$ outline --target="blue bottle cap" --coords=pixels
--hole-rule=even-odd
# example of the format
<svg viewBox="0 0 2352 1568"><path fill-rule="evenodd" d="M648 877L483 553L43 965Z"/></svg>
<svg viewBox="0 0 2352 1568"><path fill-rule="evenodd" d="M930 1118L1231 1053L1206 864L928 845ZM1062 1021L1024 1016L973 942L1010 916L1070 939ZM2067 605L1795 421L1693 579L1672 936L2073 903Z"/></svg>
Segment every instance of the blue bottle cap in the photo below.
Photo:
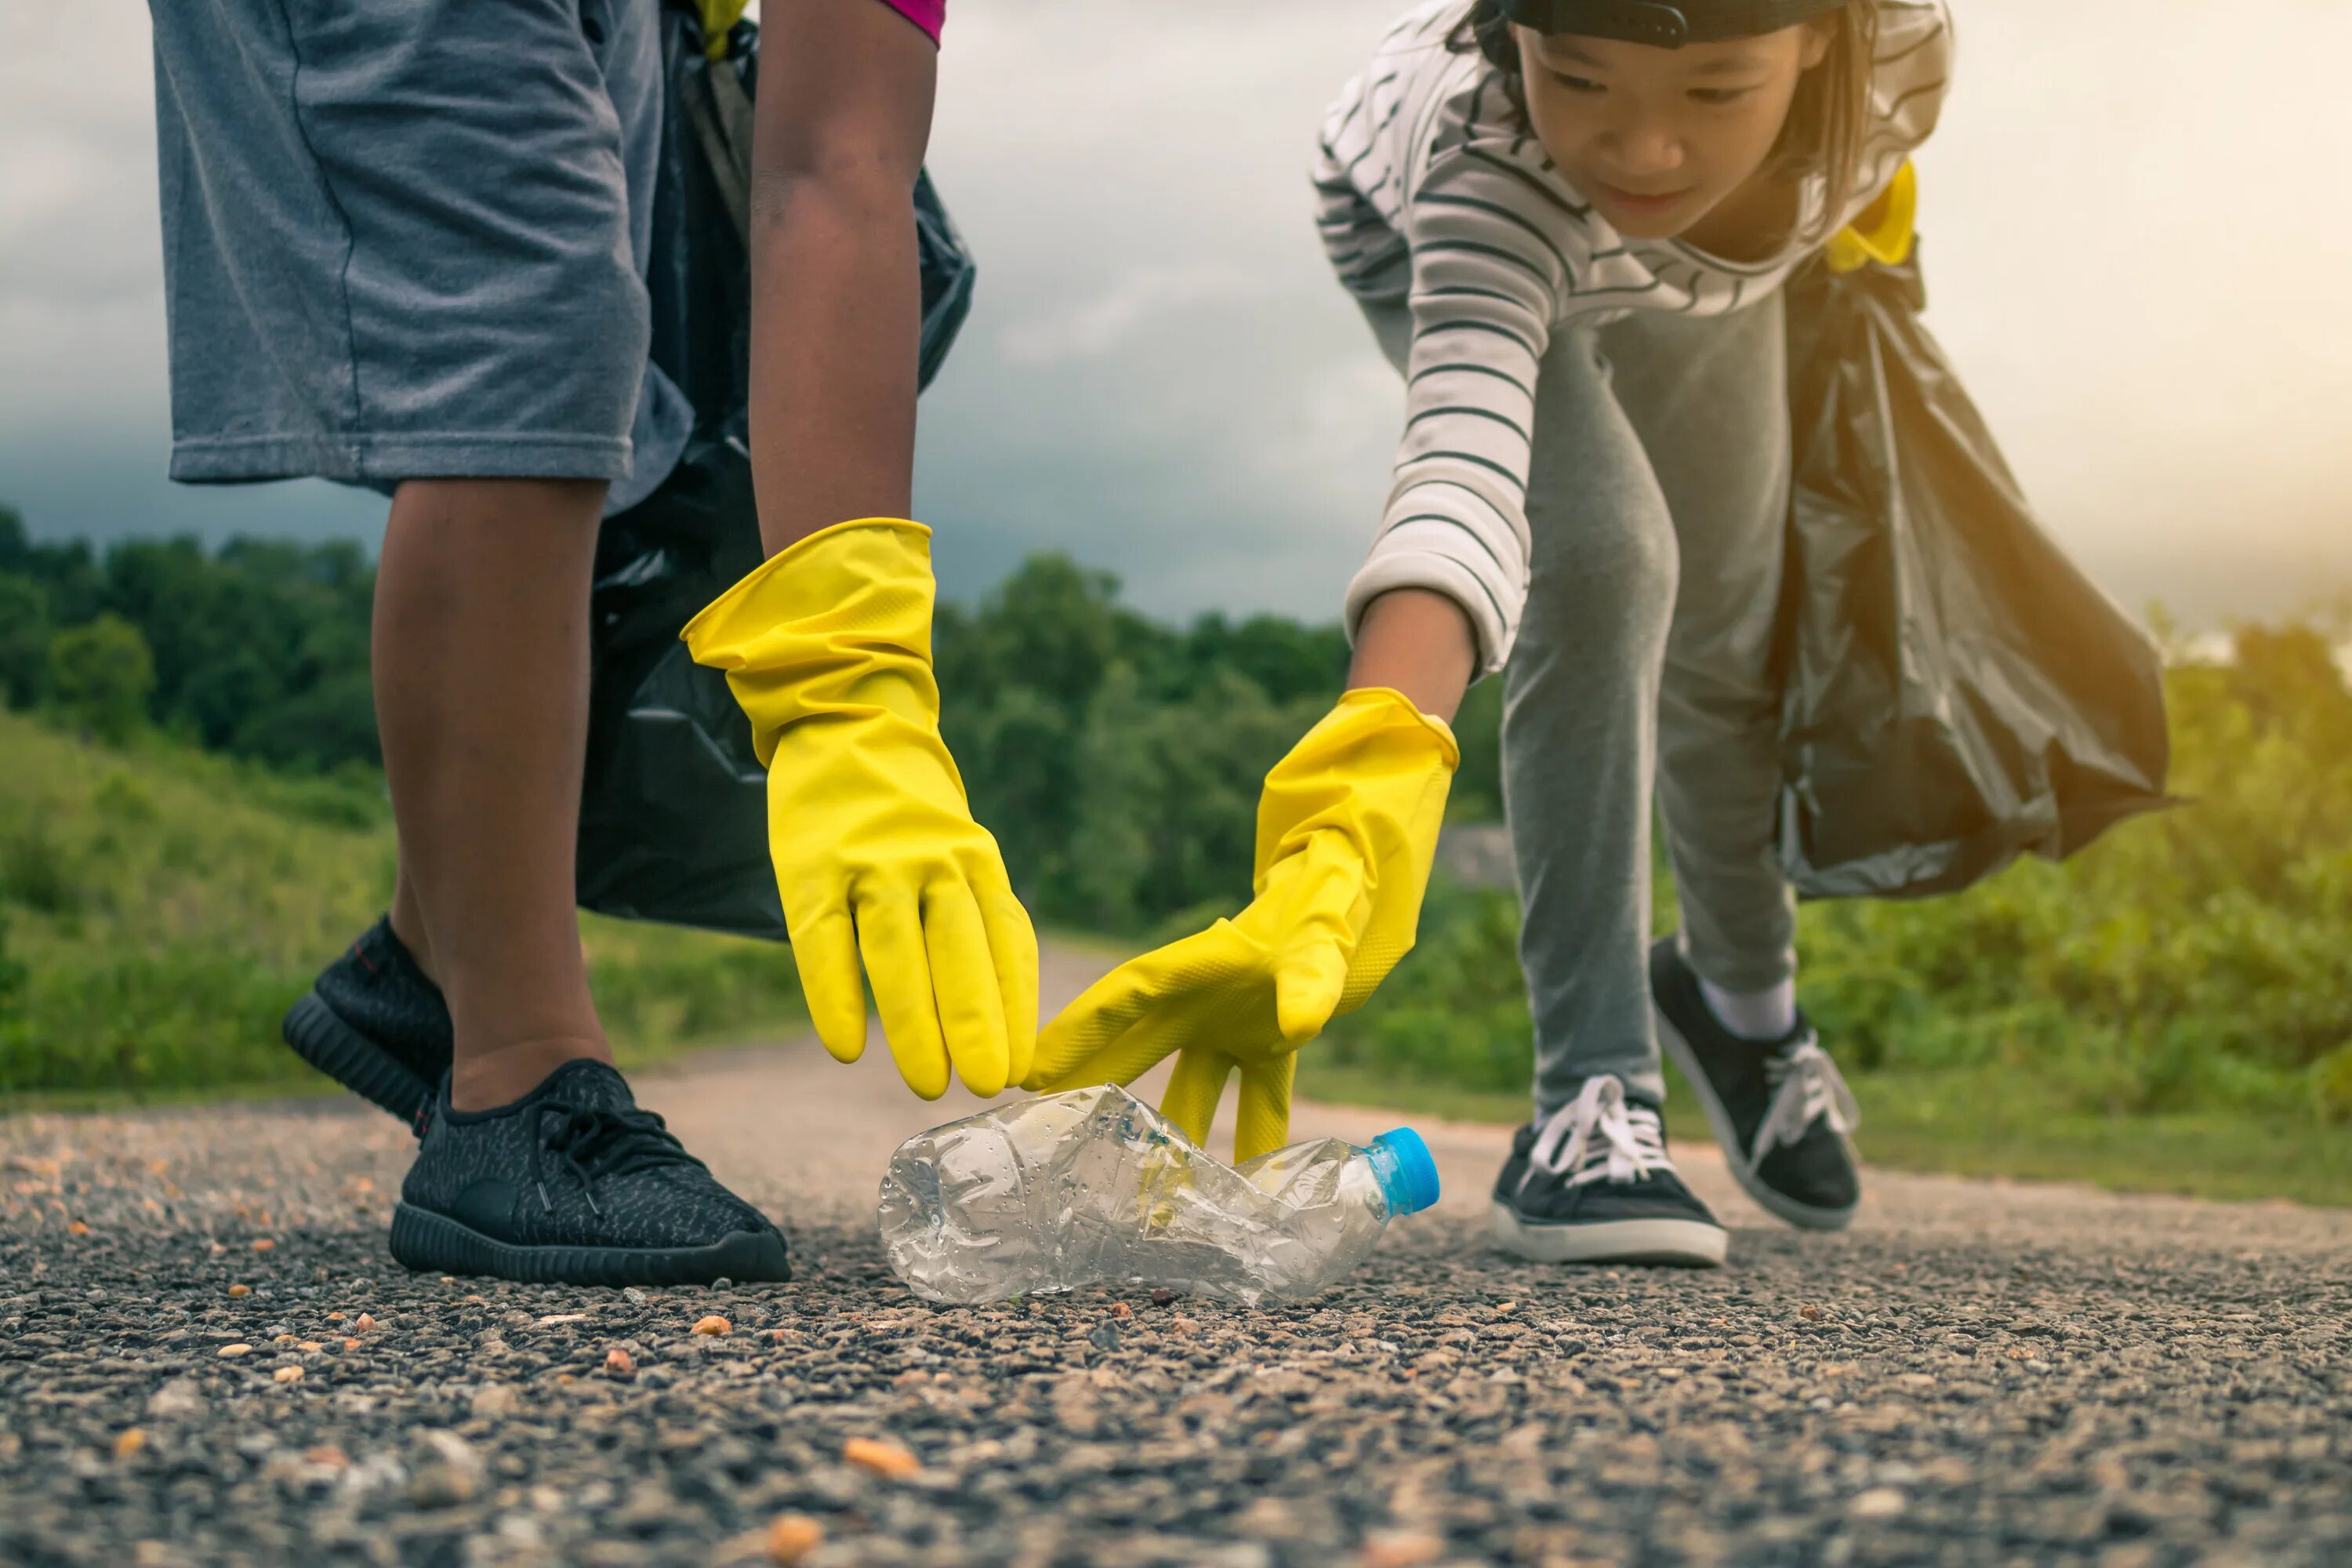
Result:
<svg viewBox="0 0 2352 1568"><path fill-rule="evenodd" d="M1433 1156L1423 1138L1411 1128L1399 1128L1380 1135L1370 1149L1373 1169L1394 1217L1419 1212L1433 1205L1440 1196L1439 1173Z"/></svg>

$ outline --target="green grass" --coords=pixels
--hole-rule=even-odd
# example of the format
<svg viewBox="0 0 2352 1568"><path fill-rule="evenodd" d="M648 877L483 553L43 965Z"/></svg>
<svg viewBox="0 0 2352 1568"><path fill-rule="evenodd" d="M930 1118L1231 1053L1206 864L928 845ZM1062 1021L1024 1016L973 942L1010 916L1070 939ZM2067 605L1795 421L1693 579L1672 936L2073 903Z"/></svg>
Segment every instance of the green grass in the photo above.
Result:
<svg viewBox="0 0 2352 1568"><path fill-rule="evenodd" d="M2284 1199L2320 1206L2352 1206L2352 1136L2308 1119L2274 1121L2231 1110L2120 1116L2053 1108L2014 1074L1979 1069L1936 1072L1876 1071L1848 1076L1864 1115L1857 1144L1868 1164L1893 1170L2091 1184L2117 1192L2168 1194L2218 1200ZM1391 1110L1408 1122L1416 1118L1514 1125L1530 1114L1527 1092L1462 1089L1340 1063L1309 1046L1302 1057L1297 1091L1301 1098ZM1666 1123L1678 1147L1709 1147L1713 1135L1687 1087L1670 1068Z"/></svg>
<svg viewBox="0 0 2352 1568"><path fill-rule="evenodd" d="M278 1042L278 1019L315 973L386 906L394 869L394 839L379 781L362 774L298 780L145 735L122 749L102 747L20 713L0 714L0 1107L110 1102L236 1089L299 1092L318 1078ZM691 1044L794 1026L804 1017L790 952L772 943L588 917L581 922L599 1008L625 1059L641 1062Z"/></svg>
<svg viewBox="0 0 2352 1568"><path fill-rule="evenodd" d="M1863 1103L1864 1155L1885 1167L2086 1182L2124 1189L2352 1205L2352 699L2317 637L2290 630L2243 642L2237 668L2178 671L2173 689L2178 788L2195 806L2124 827L2064 867L2025 864L1960 897L1921 904L1853 903L1809 908L1801 932L1806 1000ZM394 856L380 780L362 773L297 780L147 736L113 749L0 711L0 1109L318 1090L320 1081L277 1041L277 1019L315 971L384 907ZM1433 889L1417 949L1367 1006L1305 1051L1300 1093L1426 1116L1513 1122L1525 1114L1530 1049L1510 899ZM588 918L582 924L599 1005L627 1060L797 1028L804 1019L789 952L761 942ZM1669 1102L1677 1138L1706 1139L1686 1090ZM1048 933L1111 957L1123 946L1096 933ZM1671 886L1661 883L1660 928L1674 921ZM1161 934L1179 935L1207 917L1186 914Z"/></svg>
<svg viewBox="0 0 2352 1568"><path fill-rule="evenodd" d="M2352 1205L2352 695L2319 629L2242 629L2233 666L2176 668L2168 683L2179 809L2125 824L2063 866L2028 860L1956 897L1917 902L1852 901L1809 905L1800 921L1801 995L1863 1104L1864 1154L1889 1166L2095 1182L2113 1187ZM1517 908L1508 896L1433 888L1416 949L1361 1012L1339 1021L1302 1064L1303 1092L1516 1121L1531 1069L1531 1034L1517 959ZM1659 865L1657 930L1675 929L1675 889Z"/></svg>

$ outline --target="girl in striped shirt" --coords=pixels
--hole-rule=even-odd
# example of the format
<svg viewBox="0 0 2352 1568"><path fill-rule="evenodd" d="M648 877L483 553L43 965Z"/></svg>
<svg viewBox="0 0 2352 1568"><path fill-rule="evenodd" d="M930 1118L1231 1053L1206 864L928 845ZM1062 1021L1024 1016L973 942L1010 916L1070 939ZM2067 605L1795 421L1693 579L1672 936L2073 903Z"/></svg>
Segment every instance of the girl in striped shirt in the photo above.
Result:
<svg viewBox="0 0 2352 1568"><path fill-rule="evenodd" d="M1242 1143L1254 1150L1286 1123L1289 1048L1367 995L1410 943L1454 752L1444 722L1481 672L1505 679L1504 793L1523 901L1521 952L1537 1035L1536 1111L1496 1184L1490 1215L1498 1242L1539 1259L1720 1263L1726 1233L1675 1174L1660 1123L1661 1045L1676 1054L1748 1193L1797 1226L1842 1226L1856 1205L1852 1099L1794 1003L1794 900L1774 856L1780 691L1769 663L1792 461L1780 283L1828 244L1908 247L1911 153L1935 126L1949 70L1952 29L1940 0L1426 0L1398 21L1328 113L1313 179L1329 258L1409 389L1391 498L1344 605L1356 652L1347 698L1270 776L1259 821L1257 900L1237 918L1111 975L1045 1032L1040 1063L1122 1070L1181 1047L1168 1109L1201 1132L1229 1067L1242 1068ZM1653 792L1662 807L1683 910L1680 935L1649 945Z"/></svg>
<svg viewBox="0 0 2352 1568"><path fill-rule="evenodd" d="M1854 1208L1851 1099L1794 1005L1794 901L1774 856L1780 693L1770 668L1791 450L1780 283L1858 216L1907 224L1908 154L1933 130L1948 79L1951 29L1941 0L1688 0L1677 7L1592 0L1443 0L1409 12L1328 114L1315 174L1320 228L1334 264L1409 385L1394 485L1372 548L1346 595L1359 681L1396 686L1445 712L1475 668L1504 675L1506 797L1523 900L1522 956L1538 1036L1537 1109L1495 1191L1490 1223L1505 1246L1537 1258L1720 1261L1724 1232L1675 1174L1659 1122L1661 1042L1676 1055L1750 1195L1793 1224L1833 1228ZM1683 931L1647 950L1654 786L1678 881Z"/></svg>

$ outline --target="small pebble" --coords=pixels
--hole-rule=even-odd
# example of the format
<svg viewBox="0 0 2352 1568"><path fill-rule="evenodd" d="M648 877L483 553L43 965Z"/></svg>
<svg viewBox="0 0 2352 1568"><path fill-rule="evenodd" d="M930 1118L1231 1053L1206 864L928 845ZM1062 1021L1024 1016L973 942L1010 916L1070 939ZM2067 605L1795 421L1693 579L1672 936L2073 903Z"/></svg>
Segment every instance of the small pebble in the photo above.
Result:
<svg viewBox="0 0 2352 1568"><path fill-rule="evenodd" d="M1154 1306L1166 1306L1174 1300L1175 1293L1172 1289L1163 1287L1152 1289L1150 1294L1150 1300Z"/></svg>
<svg viewBox="0 0 2352 1568"><path fill-rule="evenodd" d="M217 1357L229 1358L240 1357L251 1353L253 1347L247 1343L238 1342L221 1346L216 1352Z"/></svg>
<svg viewBox="0 0 2352 1568"><path fill-rule="evenodd" d="M843 1458L847 1462L894 1479L905 1479L919 1473L922 1468L919 1460L906 1448L893 1442L854 1436L844 1445Z"/></svg>
<svg viewBox="0 0 2352 1568"><path fill-rule="evenodd" d="M1904 1494L1894 1488L1883 1487L1865 1490L1854 1498L1849 1508L1850 1514L1855 1519L1868 1521L1889 1520L1899 1516L1906 1510L1907 1503Z"/></svg>
<svg viewBox="0 0 2352 1568"><path fill-rule="evenodd" d="M277 1245L275 1240L267 1237L255 1239L251 1245L252 1250L257 1253L273 1250Z"/></svg>
<svg viewBox="0 0 2352 1568"><path fill-rule="evenodd" d="M782 1514L771 1522L765 1533L765 1552L770 1562L777 1563L797 1563L824 1542L824 1526L804 1514Z"/></svg>
<svg viewBox="0 0 2352 1568"><path fill-rule="evenodd" d="M439 1509L457 1506L471 1500L479 1489L479 1481L471 1472L447 1464L430 1464L422 1468L412 1478L408 1490L410 1501L421 1509Z"/></svg>
<svg viewBox="0 0 2352 1568"><path fill-rule="evenodd" d="M636 1373L634 1360L626 1350L616 1346L609 1350L605 1358L604 1369L608 1377L620 1381L629 1381Z"/></svg>
<svg viewBox="0 0 2352 1568"><path fill-rule="evenodd" d="M114 1457L119 1459L128 1459L142 1450L147 1443L147 1436L142 1428L133 1426L123 1431L116 1438L112 1447Z"/></svg>
<svg viewBox="0 0 2352 1568"><path fill-rule="evenodd" d="M708 1315L694 1323L691 1332L698 1335L714 1337L723 1337L731 1333L731 1324L726 1318L716 1315Z"/></svg>
<svg viewBox="0 0 2352 1568"><path fill-rule="evenodd" d="M301 1381L305 1374L302 1367L295 1365L278 1367L273 1374L274 1381L280 1384L289 1384Z"/></svg>
<svg viewBox="0 0 2352 1568"><path fill-rule="evenodd" d="M69 1223L67 1227L68 1233L76 1236L85 1236L90 1234L89 1227L83 1221L76 1220Z"/></svg>
<svg viewBox="0 0 2352 1568"><path fill-rule="evenodd" d="M252 1288L248 1285L240 1283L229 1285L226 1293L230 1298L241 1298L252 1295Z"/></svg>
<svg viewBox="0 0 2352 1568"><path fill-rule="evenodd" d="M354 1321L353 1326L357 1331L363 1333L374 1330L378 1325L377 1321L366 1312L362 1312Z"/></svg>
<svg viewBox="0 0 2352 1568"><path fill-rule="evenodd" d="M1359 1556L1362 1568L1415 1568L1433 1562L1442 1555L1444 1548L1443 1541L1427 1533L1400 1531L1377 1531L1368 1538Z"/></svg>

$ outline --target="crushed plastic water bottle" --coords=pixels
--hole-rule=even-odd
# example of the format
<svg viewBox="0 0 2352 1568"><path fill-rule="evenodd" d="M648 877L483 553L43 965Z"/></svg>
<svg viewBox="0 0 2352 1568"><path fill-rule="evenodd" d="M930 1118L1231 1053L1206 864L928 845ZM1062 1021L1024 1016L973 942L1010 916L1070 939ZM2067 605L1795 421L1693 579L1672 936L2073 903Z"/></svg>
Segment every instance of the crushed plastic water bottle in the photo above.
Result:
<svg viewBox="0 0 2352 1568"><path fill-rule="evenodd" d="M1391 1218L1429 1207L1438 1199L1438 1174L1425 1142L1409 1128L1386 1132L1367 1148L1329 1138L1291 1145L1231 1168L1192 1144L1175 1126L1122 1088L1106 1085L1002 1105L915 1136L897 1151L880 1188L879 1231L893 1271L921 1298L965 1306L1102 1283L1158 1286L1244 1303L1309 1298L1363 1262Z"/></svg>

